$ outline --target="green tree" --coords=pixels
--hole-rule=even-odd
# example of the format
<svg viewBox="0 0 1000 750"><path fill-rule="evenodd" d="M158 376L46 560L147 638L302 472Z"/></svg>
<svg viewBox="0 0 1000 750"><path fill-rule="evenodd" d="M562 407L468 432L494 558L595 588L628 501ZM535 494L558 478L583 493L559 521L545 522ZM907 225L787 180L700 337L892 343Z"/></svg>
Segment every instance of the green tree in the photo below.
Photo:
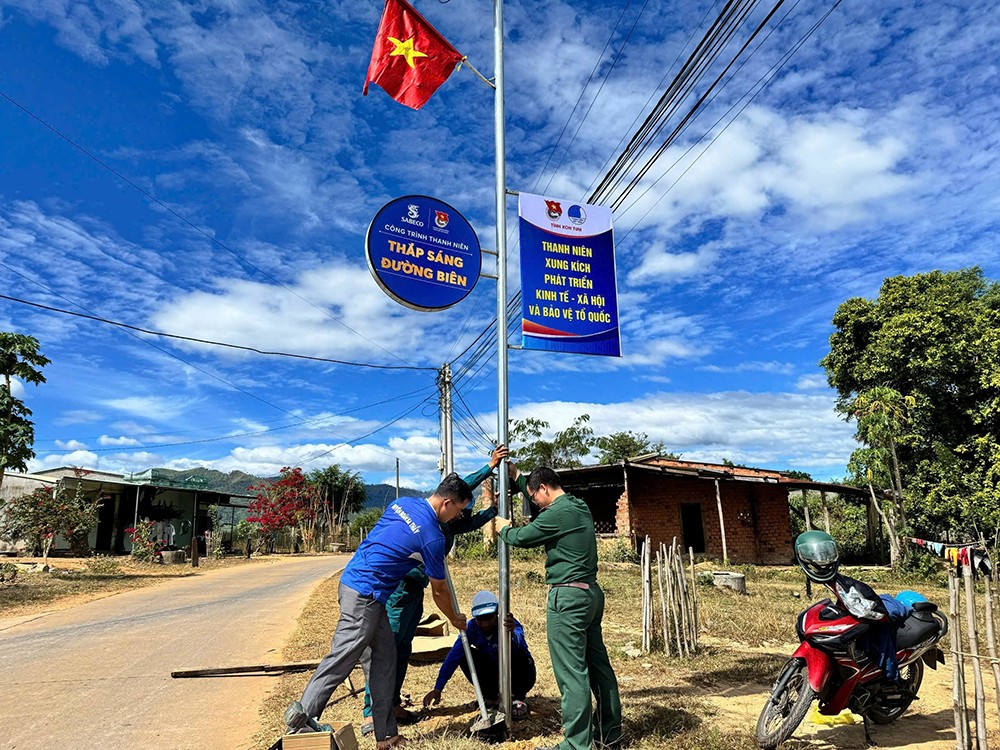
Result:
<svg viewBox="0 0 1000 750"><path fill-rule="evenodd" d="M620 431L607 436L600 436L595 439L594 444L599 451L598 463L603 464L617 463L635 457L654 453L666 458L677 459L681 458L678 454L664 453L665 445L662 441L652 442L647 433L638 433L630 431Z"/></svg>
<svg viewBox="0 0 1000 750"><path fill-rule="evenodd" d="M313 470L308 477L308 482L316 488L319 505L317 517L325 520L326 527L341 526L346 517L357 512L363 508L367 499L367 492L364 480L360 473L342 469L337 463L322 469Z"/></svg>
<svg viewBox="0 0 1000 750"><path fill-rule="evenodd" d="M544 440L542 436L550 427L548 422L533 418L511 421L510 440L511 445L521 444L512 453L512 457L522 472L527 472L540 466L548 466L555 469L577 467L583 465L583 459L589 455L594 445L593 429L588 426L590 416L585 414L576 418L570 426L556 433L552 440Z"/></svg>
<svg viewBox="0 0 1000 750"><path fill-rule="evenodd" d="M922 535L940 535L946 528L972 537L985 528L995 527L1000 475L1000 345L1000 286L985 279L980 268L885 278L876 300L856 298L845 301L835 313L829 353L821 362L838 397L837 408L848 419L858 420L858 438L867 451L852 459L852 471L860 480L870 476L874 488L887 489L901 502L902 520ZM881 387L896 393L889 402L872 394Z"/></svg>
<svg viewBox="0 0 1000 750"><path fill-rule="evenodd" d="M36 385L46 382L40 370L51 361L38 352L39 342L33 337L16 333L0 332L0 423L0 485L7 470L26 471L28 462L33 458L34 426L29 418L32 413L19 398L14 397L12 390L13 379Z"/></svg>

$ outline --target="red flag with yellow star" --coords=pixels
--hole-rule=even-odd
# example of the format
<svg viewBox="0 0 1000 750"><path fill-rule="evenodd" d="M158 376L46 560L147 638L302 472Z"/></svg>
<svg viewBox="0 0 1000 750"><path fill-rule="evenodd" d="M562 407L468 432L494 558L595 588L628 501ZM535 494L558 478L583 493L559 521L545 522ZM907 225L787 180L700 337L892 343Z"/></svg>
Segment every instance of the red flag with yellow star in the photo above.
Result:
<svg viewBox="0 0 1000 750"><path fill-rule="evenodd" d="M374 46L363 92L367 96L369 83L375 83L384 89L389 96L404 105L417 109L424 105L442 83L447 79L463 56L405 0L386 0Z"/></svg>

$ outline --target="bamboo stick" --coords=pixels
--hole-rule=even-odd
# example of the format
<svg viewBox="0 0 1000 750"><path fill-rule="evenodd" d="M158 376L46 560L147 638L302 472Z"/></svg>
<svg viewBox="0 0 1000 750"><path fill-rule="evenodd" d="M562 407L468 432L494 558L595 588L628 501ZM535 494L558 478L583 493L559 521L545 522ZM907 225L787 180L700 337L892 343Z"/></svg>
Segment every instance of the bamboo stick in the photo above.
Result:
<svg viewBox="0 0 1000 750"><path fill-rule="evenodd" d="M697 595L697 587L696 570L693 550L693 546L688 548L689 553L692 589L692 599L694 622L694 641L697 650L698 643L699 619Z"/></svg>
<svg viewBox="0 0 1000 750"><path fill-rule="evenodd" d="M642 612L641 616L642 628L642 641L641 645L643 653L648 653L648 629L647 620L648 608L646 582L646 570L648 550L648 543L644 543L640 559L640 567L642 598Z"/></svg>
<svg viewBox="0 0 1000 750"><path fill-rule="evenodd" d="M961 655L962 645L960 622L958 615L959 603L959 589L954 566L949 566L948 574L949 590L949 609L948 613L949 627L949 634L952 650L953 680L953 709L955 725L956 750L966 750L969 746L969 731L965 700L964 671L964 661Z"/></svg>
<svg viewBox="0 0 1000 750"><path fill-rule="evenodd" d="M649 552L647 560L647 595L649 626L648 630L649 646L650 653L653 647L654 621L654 615L655 613L653 595L652 570L653 557L654 551L652 547L651 541L647 536L647 543L649 547Z"/></svg>
<svg viewBox="0 0 1000 750"><path fill-rule="evenodd" d="M660 566L661 562L661 556L658 550L657 557L657 565L660 599L662 615L662 624L664 649L664 653L669 656L671 655L666 606L666 597L664 587L664 575L665 571L662 571Z"/></svg>
<svg viewBox="0 0 1000 750"><path fill-rule="evenodd" d="M985 615L987 645L991 659L991 664L995 686L995 693L998 709L998 717L1000 717L1000 664L997 660L998 655L994 615L993 594L993 582L991 576L987 575L984 578L985 604L986 608Z"/></svg>
<svg viewBox="0 0 1000 750"><path fill-rule="evenodd" d="M673 543L671 552L673 564L673 574L676 581L680 596L682 621L685 644L689 654L693 654L694 651L690 634L691 630L690 625L690 617L686 583L683 573L683 569L680 557L680 551L675 537Z"/></svg>
<svg viewBox="0 0 1000 750"><path fill-rule="evenodd" d="M675 636L677 645L678 655L686 657L688 654L681 635L680 619L678 593L675 586L671 585L668 589L671 599L671 612L673 619ZM664 550L666 553L666 548L664 544Z"/></svg>
<svg viewBox="0 0 1000 750"><path fill-rule="evenodd" d="M969 650L976 655L972 656L975 698L976 734L976 747L980 750L987 750L987 740L985 710L985 692L980 657L979 658L978 627L975 605L975 591L971 565L962 565L962 571L965 587L965 601L968 632Z"/></svg>

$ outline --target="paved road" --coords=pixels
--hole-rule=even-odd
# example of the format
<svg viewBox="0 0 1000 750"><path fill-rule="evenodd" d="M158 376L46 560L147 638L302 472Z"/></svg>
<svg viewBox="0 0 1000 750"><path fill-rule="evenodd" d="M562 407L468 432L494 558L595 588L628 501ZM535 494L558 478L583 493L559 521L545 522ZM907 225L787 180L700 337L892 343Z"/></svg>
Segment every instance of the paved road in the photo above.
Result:
<svg viewBox="0 0 1000 750"><path fill-rule="evenodd" d="M251 738L259 724L258 705L273 682L271 676L171 679L170 670L281 661L280 652L306 599L316 584L343 567L348 557L273 558L259 564L222 569L196 576L176 579L32 618L0 619L0 747L12 750L119 750L143 748L166 750L241 750L251 746Z"/></svg>

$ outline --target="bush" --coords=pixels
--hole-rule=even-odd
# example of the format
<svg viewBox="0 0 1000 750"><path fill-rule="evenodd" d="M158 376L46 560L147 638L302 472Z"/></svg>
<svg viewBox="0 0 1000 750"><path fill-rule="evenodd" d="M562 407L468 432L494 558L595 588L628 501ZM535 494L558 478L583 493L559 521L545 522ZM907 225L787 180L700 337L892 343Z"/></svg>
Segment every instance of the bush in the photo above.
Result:
<svg viewBox="0 0 1000 750"><path fill-rule="evenodd" d="M154 558L156 547L156 541L153 537L153 531L154 521L143 520L138 522L136 526L126 528L125 531L129 536L132 547L130 555L138 561L146 563L152 562Z"/></svg>
<svg viewBox="0 0 1000 750"><path fill-rule="evenodd" d="M352 534L356 536L360 534L363 530L366 535L371 531L381 517L384 509L376 507L366 509L354 515L349 523Z"/></svg>
<svg viewBox="0 0 1000 750"><path fill-rule="evenodd" d="M107 577L111 577L120 575L122 571L118 561L115 557L100 555L96 555L88 560L86 567L89 574L94 576Z"/></svg>
<svg viewBox="0 0 1000 750"><path fill-rule="evenodd" d="M9 562L0 563L0 583L7 583L11 584L15 583L18 574L18 570L17 566Z"/></svg>
<svg viewBox="0 0 1000 750"><path fill-rule="evenodd" d="M624 537L617 537L610 543L599 543L598 550L598 558L600 562L631 563L639 563L639 558L638 553L634 550L628 538Z"/></svg>
<svg viewBox="0 0 1000 750"><path fill-rule="evenodd" d="M929 580L936 579L945 571L941 560L929 554L912 554L904 558L902 568L904 572L912 574L920 578Z"/></svg>

